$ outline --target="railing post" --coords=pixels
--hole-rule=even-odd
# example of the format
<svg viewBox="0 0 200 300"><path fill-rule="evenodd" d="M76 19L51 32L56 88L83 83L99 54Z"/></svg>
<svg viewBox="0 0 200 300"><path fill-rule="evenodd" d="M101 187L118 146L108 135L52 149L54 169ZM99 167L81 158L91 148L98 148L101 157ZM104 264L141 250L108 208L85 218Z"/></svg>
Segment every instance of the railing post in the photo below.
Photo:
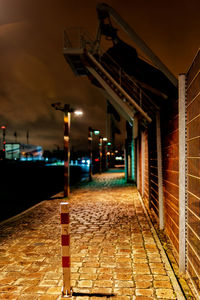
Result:
<svg viewBox="0 0 200 300"><path fill-rule="evenodd" d="M67 202L61 202L60 207L61 228L61 242L62 252L61 250L62 255L62 259L63 277L63 282L62 295L65 296L71 296L71 292L70 273L70 239L69 228L70 224L69 217L69 203Z"/></svg>

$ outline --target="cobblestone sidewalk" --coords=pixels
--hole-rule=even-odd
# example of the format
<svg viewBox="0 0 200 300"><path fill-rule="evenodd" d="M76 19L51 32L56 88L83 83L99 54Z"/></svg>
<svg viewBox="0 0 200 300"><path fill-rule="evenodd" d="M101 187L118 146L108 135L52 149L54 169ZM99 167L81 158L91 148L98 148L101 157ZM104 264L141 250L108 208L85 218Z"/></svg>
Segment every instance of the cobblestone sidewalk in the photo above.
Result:
<svg viewBox="0 0 200 300"><path fill-rule="evenodd" d="M123 178L123 173L107 173L93 177L94 181L73 190L70 197L71 241L71 258L72 262L71 275L73 291L76 295L71 299L82 300L112 299L121 300L181 299L185 299L181 294L174 279L173 273L164 256L158 240L145 213L137 191L132 185L126 184ZM60 226L59 205L62 200L58 198L45 201L19 217L0 226L1 241L0 246L0 299L34 300L39 299L45 300L61 299L62 275L60 247ZM96 296L101 294L101 298Z"/></svg>

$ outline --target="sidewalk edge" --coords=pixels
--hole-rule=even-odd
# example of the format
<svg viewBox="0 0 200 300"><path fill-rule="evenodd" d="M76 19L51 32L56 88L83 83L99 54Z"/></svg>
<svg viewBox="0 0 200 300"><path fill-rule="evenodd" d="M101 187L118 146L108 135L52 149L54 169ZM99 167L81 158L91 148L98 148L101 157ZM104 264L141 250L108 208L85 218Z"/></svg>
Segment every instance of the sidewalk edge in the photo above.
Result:
<svg viewBox="0 0 200 300"><path fill-rule="evenodd" d="M167 273L170 278L171 278L172 284L178 300L186 300L186 299L181 289L177 279L171 266L168 258L163 248L159 238L155 229L152 223L148 213L144 204L141 197L140 193L138 191L139 198L143 208L148 221L151 227L151 230L161 254L163 261L165 264Z"/></svg>

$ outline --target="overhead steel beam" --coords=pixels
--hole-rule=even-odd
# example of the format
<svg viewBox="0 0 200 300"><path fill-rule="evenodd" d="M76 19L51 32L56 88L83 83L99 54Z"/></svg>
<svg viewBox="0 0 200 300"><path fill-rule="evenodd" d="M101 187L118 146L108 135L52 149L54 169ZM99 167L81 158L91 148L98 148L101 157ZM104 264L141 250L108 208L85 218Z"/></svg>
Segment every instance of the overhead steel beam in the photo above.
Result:
<svg viewBox="0 0 200 300"><path fill-rule="evenodd" d="M147 45L138 35L127 23L113 8L108 5L104 3L99 3L97 6L97 11L107 12L114 20L123 29L139 48L152 62L157 68L161 70L172 83L176 88L178 85L178 81L177 79L172 73L162 62Z"/></svg>

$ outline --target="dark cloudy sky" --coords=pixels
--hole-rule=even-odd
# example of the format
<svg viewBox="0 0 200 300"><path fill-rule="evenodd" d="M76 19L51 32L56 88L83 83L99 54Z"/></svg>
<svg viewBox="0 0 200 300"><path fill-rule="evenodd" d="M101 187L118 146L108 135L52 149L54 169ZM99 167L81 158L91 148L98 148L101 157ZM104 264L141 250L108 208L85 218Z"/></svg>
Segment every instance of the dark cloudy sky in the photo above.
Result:
<svg viewBox="0 0 200 300"><path fill-rule="evenodd" d="M96 34L98 22L96 12L96 4L100 1L92 0L0 0L0 125L7 124L7 137L9 141L14 141L13 133L17 131L19 142L26 142L26 131L29 130L30 136L30 143L41 145L46 149L52 149L58 145L63 146L63 118L62 113L51 109L51 103L59 101L71 104L84 110L84 116L78 119L73 118L71 131L72 135L72 144L79 149L83 145L87 145L87 129L89 125L100 129L105 135L105 101L98 89L92 86L87 78L75 77L62 55L63 39L63 29L69 27L83 27L93 35ZM114 8L129 24L176 76L180 73L186 72L190 65L200 45L200 0L136 0L108 0L104 1Z"/></svg>

